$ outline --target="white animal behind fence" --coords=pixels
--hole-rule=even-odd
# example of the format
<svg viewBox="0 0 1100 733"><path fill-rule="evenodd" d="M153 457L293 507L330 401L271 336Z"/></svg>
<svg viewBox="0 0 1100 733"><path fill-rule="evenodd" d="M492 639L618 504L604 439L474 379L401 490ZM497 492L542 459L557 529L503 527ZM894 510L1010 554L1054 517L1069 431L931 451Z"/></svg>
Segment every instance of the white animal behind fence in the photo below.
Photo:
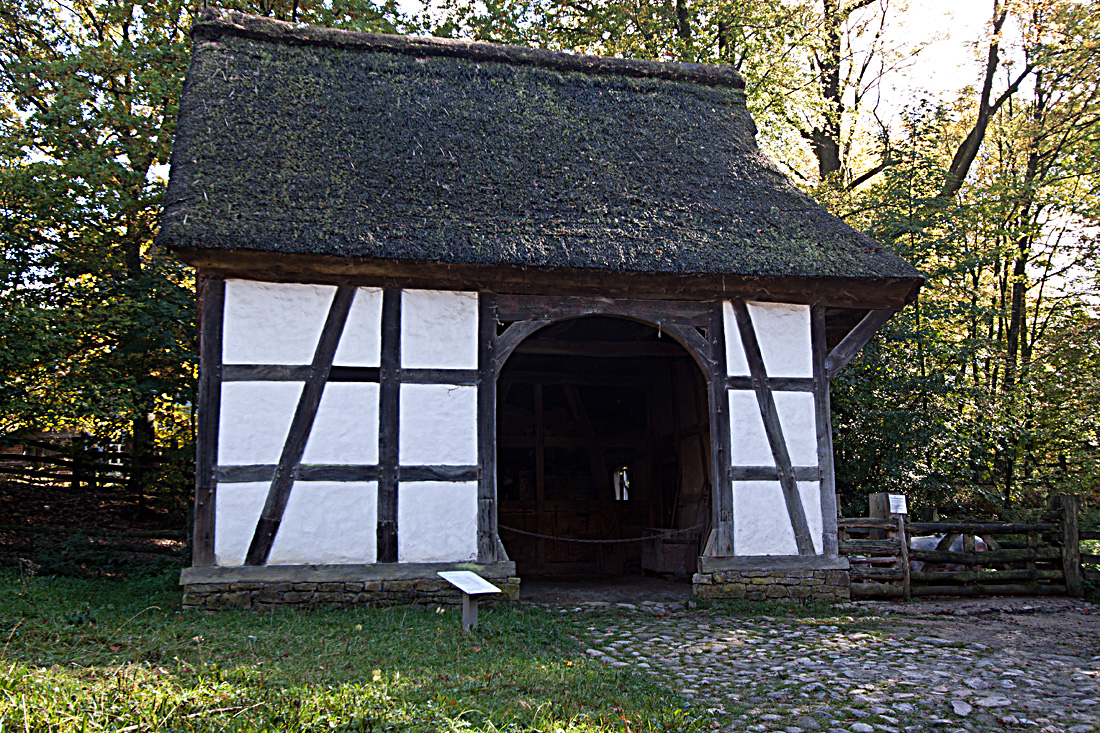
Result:
<svg viewBox="0 0 1100 733"><path fill-rule="evenodd" d="M967 570L967 565L959 563L928 563L913 559L910 563L911 572L958 572ZM935 551L947 535L938 535L910 537L909 544L911 550ZM964 540L963 535L957 535L946 550L950 552L964 552ZM980 553L991 548L981 536L974 536L974 550Z"/></svg>

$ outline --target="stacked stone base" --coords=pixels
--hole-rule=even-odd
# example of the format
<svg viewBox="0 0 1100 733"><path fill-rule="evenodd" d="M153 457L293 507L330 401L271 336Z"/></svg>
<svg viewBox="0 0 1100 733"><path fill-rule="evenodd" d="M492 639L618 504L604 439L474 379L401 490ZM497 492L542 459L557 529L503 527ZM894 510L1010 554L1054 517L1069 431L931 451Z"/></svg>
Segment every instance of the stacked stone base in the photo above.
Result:
<svg viewBox="0 0 1100 733"><path fill-rule="evenodd" d="M392 565L380 569L376 566L299 566L231 568L193 568L185 570L181 578L183 589L182 606L191 609L266 609L289 606L343 607L356 606L422 605L429 606L461 604L461 594L454 586L435 575L436 569L469 569L485 578L501 589L502 593L479 596L482 603L518 600L521 580L515 576L514 563L498 563L493 565L413 566ZM371 574L385 577L370 579Z"/></svg>
<svg viewBox="0 0 1100 733"><path fill-rule="evenodd" d="M848 600L851 595L848 570L822 569L775 569L771 570L730 570L695 574L693 578L693 591L696 596L707 599L742 599L756 601L798 602L811 600L828 602Z"/></svg>

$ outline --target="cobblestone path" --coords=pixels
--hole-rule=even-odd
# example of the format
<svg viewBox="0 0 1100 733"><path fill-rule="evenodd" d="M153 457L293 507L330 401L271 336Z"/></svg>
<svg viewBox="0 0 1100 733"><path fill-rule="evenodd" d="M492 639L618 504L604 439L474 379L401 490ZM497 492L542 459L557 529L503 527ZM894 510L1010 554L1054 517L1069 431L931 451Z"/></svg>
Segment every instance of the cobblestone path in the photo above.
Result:
<svg viewBox="0 0 1100 733"><path fill-rule="evenodd" d="M954 619L951 633L937 636L890 632L900 627L893 618L873 615L802 618L734 615L720 610L677 611L674 606L595 603L572 609L581 612L621 610L620 614L596 614L584 640L587 654L606 664L658 675L713 718L726 731L861 733L880 731L970 731L1032 730L1047 733L1083 733L1100 730L1100 641L1056 653L966 641L967 618Z"/></svg>

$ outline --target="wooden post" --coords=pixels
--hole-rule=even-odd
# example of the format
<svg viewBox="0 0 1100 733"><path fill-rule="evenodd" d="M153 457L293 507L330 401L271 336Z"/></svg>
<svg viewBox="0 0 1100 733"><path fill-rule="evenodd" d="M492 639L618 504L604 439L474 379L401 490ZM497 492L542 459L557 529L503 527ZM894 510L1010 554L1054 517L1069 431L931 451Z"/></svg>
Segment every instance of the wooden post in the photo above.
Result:
<svg viewBox="0 0 1100 733"><path fill-rule="evenodd" d="M1079 598L1082 594L1082 572L1080 558L1078 515L1080 507L1080 499L1079 495L1061 494L1049 497L1048 508L1062 512L1060 522L1061 527L1060 538L1062 546L1062 561L1067 595Z"/></svg>
<svg viewBox="0 0 1100 733"><path fill-rule="evenodd" d="M903 574L903 589L904 597L907 602L911 597L911 580L909 556L909 536L906 526L906 516L901 514L897 514L898 535L900 546L901 567Z"/></svg>
<svg viewBox="0 0 1100 733"><path fill-rule="evenodd" d="M84 437L81 435L75 435L70 446L72 453L71 478L71 487L74 492L79 491L83 481L84 469Z"/></svg>

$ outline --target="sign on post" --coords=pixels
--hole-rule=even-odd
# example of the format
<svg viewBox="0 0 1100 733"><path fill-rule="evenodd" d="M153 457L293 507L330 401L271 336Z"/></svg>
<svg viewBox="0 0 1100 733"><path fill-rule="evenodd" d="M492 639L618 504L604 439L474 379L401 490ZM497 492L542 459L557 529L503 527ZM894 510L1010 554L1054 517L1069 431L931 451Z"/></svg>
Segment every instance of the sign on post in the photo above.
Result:
<svg viewBox="0 0 1100 733"><path fill-rule="evenodd" d="M436 574L460 590L462 594L462 625L464 631L477 627L478 621L478 596L496 593L501 593L500 589L471 571L440 571Z"/></svg>

